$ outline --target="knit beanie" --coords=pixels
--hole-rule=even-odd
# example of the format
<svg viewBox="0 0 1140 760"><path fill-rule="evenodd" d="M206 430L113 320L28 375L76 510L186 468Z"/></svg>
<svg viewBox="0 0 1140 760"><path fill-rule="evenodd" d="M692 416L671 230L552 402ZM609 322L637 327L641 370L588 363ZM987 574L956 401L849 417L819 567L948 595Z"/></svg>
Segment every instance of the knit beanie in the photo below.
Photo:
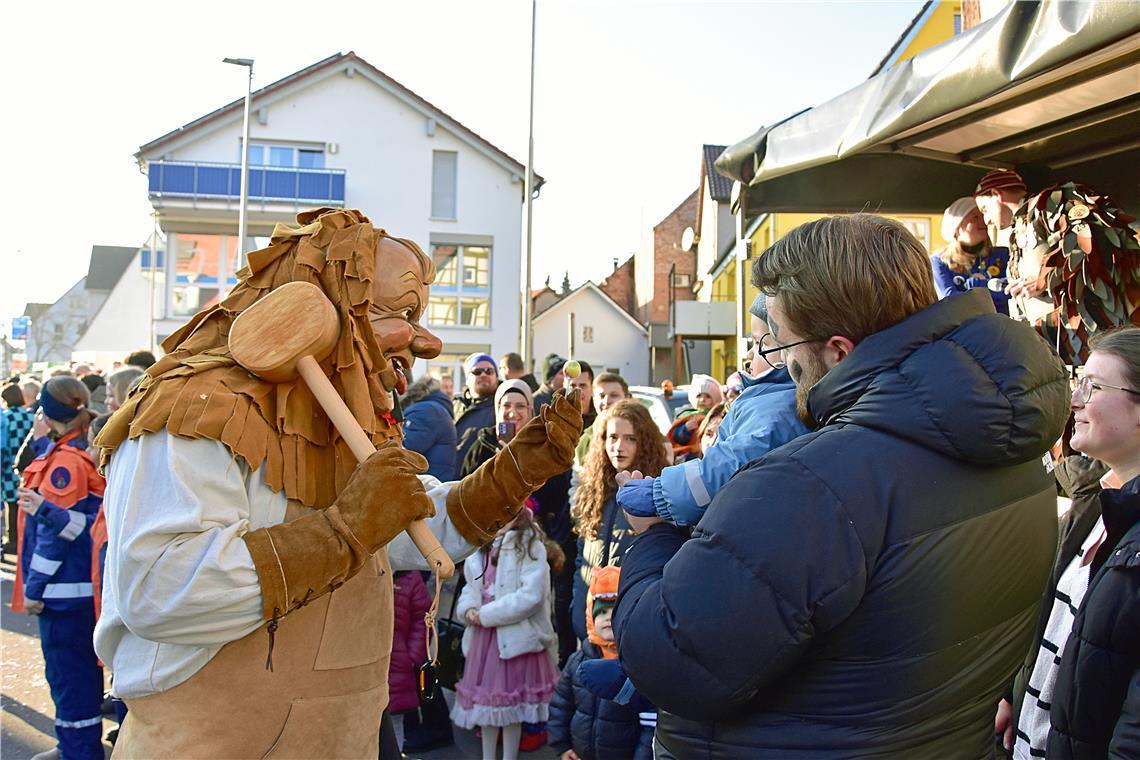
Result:
<svg viewBox="0 0 1140 760"><path fill-rule="evenodd" d="M567 360L559 355L552 353L547 356L543 362L543 371L544 381L549 383L554 377L564 366Z"/></svg>
<svg viewBox="0 0 1140 760"><path fill-rule="evenodd" d="M496 375L498 371L496 361L486 353L476 352L467 356L463 363L463 369L465 374L469 374L474 367L481 361L489 362L495 369Z"/></svg>
<svg viewBox="0 0 1140 760"><path fill-rule="evenodd" d="M515 392L524 396L532 409L534 404L533 395L529 386L522 379L512 379L501 382L496 390L494 400L494 409L498 409L503 397L509 392Z"/></svg>
<svg viewBox="0 0 1140 760"><path fill-rule="evenodd" d="M1027 187L1021 176L1015 171L1008 169L998 169L987 173L980 179L974 193L975 196L986 195L995 190L1020 190L1027 193Z"/></svg>
<svg viewBox="0 0 1140 760"><path fill-rule="evenodd" d="M977 209L977 205L973 197L961 197L954 201L943 213L941 225L941 234L943 239L949 242L953 242L958 229L962 222L969 213Z"/></svg>
<svg viewBox="0 0 1140 760"><path fill-rule="evenodd" d="M688 390L688 397L691 405L695 408L698 406L697 401L700 393L705 392L713 397L715 403L720 403L723 399L720 383L710 376L703 374L694 374L690 382Z"/></svg>

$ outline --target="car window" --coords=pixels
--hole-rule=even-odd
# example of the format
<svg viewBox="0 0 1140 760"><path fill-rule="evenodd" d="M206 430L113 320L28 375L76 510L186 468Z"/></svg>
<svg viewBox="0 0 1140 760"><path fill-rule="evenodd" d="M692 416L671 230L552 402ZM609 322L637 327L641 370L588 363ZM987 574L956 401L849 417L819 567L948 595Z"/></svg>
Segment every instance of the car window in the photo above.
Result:
<svg viewBox="0 0 1140 760"><path fill-rule="evenodd" d="M641 404L647 408L653 421L663 433L667 433L672 424L672 414L670 409L662 397L658 396L647 396L634 392L634 396Z"/></svg>

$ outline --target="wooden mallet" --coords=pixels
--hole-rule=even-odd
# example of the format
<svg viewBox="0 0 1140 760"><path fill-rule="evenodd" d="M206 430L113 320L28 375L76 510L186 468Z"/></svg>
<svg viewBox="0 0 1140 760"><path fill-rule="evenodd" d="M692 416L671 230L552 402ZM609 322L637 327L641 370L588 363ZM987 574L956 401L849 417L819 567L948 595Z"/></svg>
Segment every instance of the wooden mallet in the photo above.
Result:
<svg viewBox="0 0 1140 760"><path fill-rule="evenodd" d="M230 351L235 360L254 375L273 383L292 382L299 374L345 441L358 461L363 461L377 450L317 363L330 354L339 338L340 324L335 308L318 286L304 282L290 282L275 289L241 313L231 327L229 338ZM454 564L426 523L419 519L408 526L407 533L435 573L443 578L452 577Z"/></svg>

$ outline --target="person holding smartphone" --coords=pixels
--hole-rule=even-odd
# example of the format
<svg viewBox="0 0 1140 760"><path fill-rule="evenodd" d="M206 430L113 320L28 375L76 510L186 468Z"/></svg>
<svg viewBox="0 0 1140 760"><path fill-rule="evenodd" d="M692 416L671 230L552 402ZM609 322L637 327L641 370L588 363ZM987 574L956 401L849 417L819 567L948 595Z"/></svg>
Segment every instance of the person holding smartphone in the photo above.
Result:
<svg viewBox="0 0 1140 760"><path fill-rule="evenodd" d="M498 387L494 396L495 426L480 428L460 466L459 477L461 478L473 472L513 438L516 432L534 416L533 407L533 395L528 385L520 379L503 381Z"/></svg>

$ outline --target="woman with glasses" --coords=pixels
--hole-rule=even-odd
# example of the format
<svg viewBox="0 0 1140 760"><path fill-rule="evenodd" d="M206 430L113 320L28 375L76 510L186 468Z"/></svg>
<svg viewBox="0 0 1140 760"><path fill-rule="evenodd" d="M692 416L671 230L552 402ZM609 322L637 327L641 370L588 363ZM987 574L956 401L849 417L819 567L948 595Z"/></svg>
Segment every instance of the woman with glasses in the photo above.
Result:
<svg viewBox="0 0 1140 760"><path fill-rule="evenodd" d="M1060 544L1033 647L1015 683L1012 703L1002 700L994 727L1016 758L1140 757L1140 327L1127 327L1095 334L1090 343L1092 351L1070 401L1075 423L1071 447L1108 466L1099 496L1077 503L1062 519Z"/></svg>

